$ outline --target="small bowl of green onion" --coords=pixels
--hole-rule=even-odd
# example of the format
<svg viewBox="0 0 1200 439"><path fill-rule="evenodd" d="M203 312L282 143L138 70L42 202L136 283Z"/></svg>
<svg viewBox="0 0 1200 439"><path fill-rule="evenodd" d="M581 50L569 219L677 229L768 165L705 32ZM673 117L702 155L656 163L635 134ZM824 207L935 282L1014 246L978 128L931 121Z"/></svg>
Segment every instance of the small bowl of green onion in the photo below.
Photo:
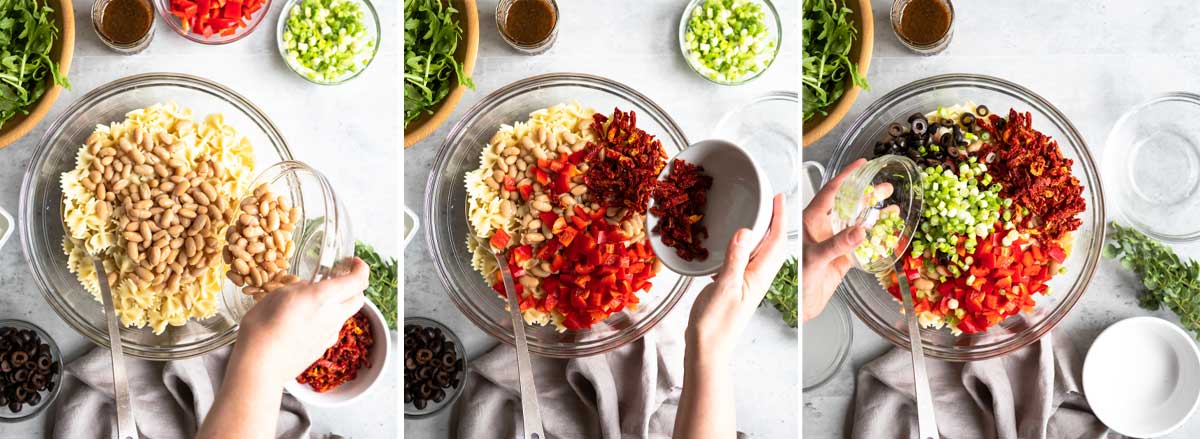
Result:
<svg viewBox="0 0 1200 439"><path fill-rule="evenodd" d="M777 56L781 44L782 26L777 12L770 0L691 0L683 12L679 26L679 46L688 65L699 75L712 82L723 85L740 85L757 78L769 68Z"/></svg>
<svg viewBox="0 0 1200 439"><path fill-rule="evenodd" d="M376 56L380 43L380 22L376 11L370 0L289 0L280 13L277 29L277 41L280 54L289 68L306 80L321 85L337 85L351 80L366 70Z"/></svg>

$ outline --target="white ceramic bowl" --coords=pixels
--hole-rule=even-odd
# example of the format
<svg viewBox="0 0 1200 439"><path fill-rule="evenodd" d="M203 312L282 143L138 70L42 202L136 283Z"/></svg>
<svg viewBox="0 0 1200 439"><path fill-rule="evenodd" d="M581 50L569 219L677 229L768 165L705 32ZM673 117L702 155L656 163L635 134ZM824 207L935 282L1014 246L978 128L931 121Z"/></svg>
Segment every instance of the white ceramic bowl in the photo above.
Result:
<svg viewBox="0 0 1200 439"><path fill-rule="evenodd" d="M1178 429L1194 412L1200 399L1200 354L1192 337L1175 324L1156 317L1134 317L1117 322L1103 331L1089 349L1083 368L1083 381L1084 393L1097 417L1108 427L1121 434L1138 438L1164 436Z"/></svg>
<svg viewBox="0 0 1200 439"><path fill-rule="evenodd" d="M702 243L709 252L707 259L687 261L677 255L675 249L665 245L658 234L651 232L649 238L655 254L669 270L688 276L703 276L715 274L721 267L725 258L726 249L734 233L741 228L751 229L752 242L757 242L764 236L770 221L772 189L761 169L745 151L729 141L712 139L699 142L690 146L669 160L659 177L663 180L671 171L673 161L677 158L702 167L705 173L713 178L713 185L709 191L703 221L709 235ZM652 230L658 222L657 216L649 213L646 217L646 230Z"/></svg>
<svg viewBox="0 0 1200 439"><path fill-rule="evenodd" d="M324 393L319 393L313 390L309 385L300 383L294 380L285 383L285 390L302 402L309 405L320 407L334 407L348 404L369 393L381 379L390 367L391 345L391 334L381 312L368 299L363 308L369 321L374 342L369 351L370 368L360 369L356 378Z"/></svg>

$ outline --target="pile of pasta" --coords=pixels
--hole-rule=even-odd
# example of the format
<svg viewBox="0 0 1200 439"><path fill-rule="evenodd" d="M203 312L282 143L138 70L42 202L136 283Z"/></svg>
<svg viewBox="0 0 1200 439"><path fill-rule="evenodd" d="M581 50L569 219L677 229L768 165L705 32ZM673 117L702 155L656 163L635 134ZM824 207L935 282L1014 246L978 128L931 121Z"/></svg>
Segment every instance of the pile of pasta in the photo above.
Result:
<svg viewBox="0 0 1200 439"><path fill-rule="evenodd" d="M98 255L107 271L117 314L125 327L147 327L159 335L169 326L182 326L190 320L214 316L227 266L221 256L229 223L236 219L236 200L247 191L253 178L253 148L248 140L225 122L221 114L210 114L201 121L194 120L191 110L168 102L128 112L124 121L98 126L77 153L75 169L62 173L63 217L67 232L63 242L70 272L75 273L83 287L100 300L99 283L89 255Z"/></svg>

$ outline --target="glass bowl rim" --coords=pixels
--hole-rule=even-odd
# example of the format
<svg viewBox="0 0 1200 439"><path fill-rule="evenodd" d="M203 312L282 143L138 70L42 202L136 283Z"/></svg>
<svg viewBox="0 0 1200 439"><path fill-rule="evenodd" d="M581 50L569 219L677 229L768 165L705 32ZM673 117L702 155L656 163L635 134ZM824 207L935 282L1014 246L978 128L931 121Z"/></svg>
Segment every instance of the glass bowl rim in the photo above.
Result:
<svg viewBox="0 0 1200 439"><path fill-rule="evenodd" d="M1086 291L1097 269L1107 230L1103 185L1097 164L1086 142L1074 125L1060 110L1040 95L1025 87L1004 79L982 74L948 73L916 80L900 86L887 93L864 109L842 135L830 160L829 171L821 183L826 185L850 160L851 142L866 128L867 124L884 110L916 94L933 90L963 87L985 89L1023 101L1037 111L1046 115L1050 121L1063 131L1064 138L1054 138L1061 146L1064 141L1079 154L1078 160L1093 187L1088 188L1096 202L1087 208L1098 221L1095 231L1089 240L1092 252L1086 255L1079 273L1070 289L1063 294L1059 303L1045 318L1006 340L984 344L986 348L976 351L965 351L928 342L924 344L926 355L933 358L957 362L982 360L1004 355L1037 341L1064 320ZM903 349L911 349L908 334L881 321L852 288L844 280L836 289L845 293L849 307L856 317L884 339ZM921 329L923 333L942 330Z"/></svg>
<svg viewBox="0 0 1200 439"><path fill-rule="evenodd" d="M403 403L405 409L404 418L409 419L422 419L431 417L447 407L452 406L461 395L469 379L470 362L466 348L456 333L446 325L430 317L416 316L405 316L404 325L412 323L441 329L449 341L453 342L456 350L463 362L462 378L458 387L442 401L438 407L428 412L414 413L407 412L412 403ZM401 330L398 334L402 342L405 333ZM402 363L404 352L400 352Z"/></svg>
<svg viewBox="0 0 1200 439"><path fill-rule="evenodd" d="M356 0L365 6L366 13L370 18L370 22L365 24L374 23L373 47L365 65L354 73L333 81L322 81L310 78L301 73L290 61L284 48L283 37L287 19L290 15L291 8L303 0L287 0L280 12L276 27L276 41L277 51L283 62L293 73L311 83L326 86L340 85L358 77L369 68L378 54L382 40L382 31L379 16L371 0Z"/></svg>
<svg viewBox="0 0 1200 439"><path fill-rule="evenodd" d="M683 130L665 110L647 96L620 82L596 75L568 72L558 72L538 75L519 80L498 88L481 99L467 110L452 127L444 138L432 163L431 171L426 179L422 218L425 240L442 286L457 308L477 327L492 337L511 346L515 345L514 335L509 331L493 332L492 327L484 318L468 311L473 308L457 293L453 293L453 280L447 264L435 253L441 238L436 236L433 220L435 190L441 183L437 170L449 160L455 149L453 140L461 136L475 119L487 110L514 97L536 90L560 85L583 86L616 95L622 99L629 95L639 105L647 108L666 129L665 135L681 145L681 151L690 145ZM530 352L536 355L552 358L576 358L605 353L642 337L665 319L690 288L694 278L681 274L672 291L659 306L664 308L660 314L647 316L646 323L634 331L613 339L604 345L565 353L555 348L547 349L537 345L530 344Z"/></svg>
<svg viewBox="0 0 1200 439"><path fill-rule="evenodd" d="M148 86L165 86L189 88L202 91L222 100L236 108L264 129L264 135L273 141L272 146L280 156L281 161L294 160L287 142L279 129L263 111L240 94L217 82L189 74L156 72L139 74L120 78L94 88L63 110L47 128L39 140L23 176L19 199L18 227L20 232L22 253L43 298L60 318L79 334L99 347L109 349L109 337L106 328L89 328L77 311L59 299L47 277L39 270L32 246L33 225L28 220L32 215L29 205L31 193L36 183L37 168L47 159L50 136L55 136L68 121L68 117L94 105L104 99ZM234 325L232 329L205 342L197 343L185 350L175 351L168 348L133 346L128 343L122 343L127 356L156 361L166 361L203 355L230 344L236 339L238 326Z"/></svg>
<svg viewBox="0 0 1200 439"><path fill-rule="evenodd" d="M198 37L183 29L176 21L179 17L174 16L170 12L163 4L169 2L169 0L153 0L155 9L173 31L177 34L192 42L213 46L219 46L235 42L240 40L254 32L257 28L265 19L269 12L273 0L264 0L265 4L260 9L258 19L254 20L243 32L238 32L231 38L227 40L212 40L202 36Z"/></svg>
<svg viewBox="0 0 1200 439"><path fill-rule="evenodd" d="M56 341L44 329L32 322L15 318L0 319L0 328L7 327L15 327L33 330L49 348L54 363L58 364L59 368L56 379L58 380L53 390L48 391L46 397L28 413L13 417L0 417L0 424L15 424L29 420L39 415L55 402L60 393L63 386L63 378L66 373L65 364L61 351Z"/></svg>
<svg viewBox="0 0 1200 439"><path fill-rule="evenodd" d="M1200 111L1200 94L1184 91L1174 91L1157 94L1125 110L1112 125L1105 139L1103 149L1105 153L1102 165L1102 176L1117 170L1109 168L1119 165L1113 162L1115 156L1124 156L1125 149L1117 146L1114 137L1120 129L1129 129L1131 121L1143 112L1157 105L1172 102L1181 102L1194 106ZM1163 233L1140 221L1136 221L1129 213L1129 208L1127 204L1117 202L1116 207L1116 216L1127 225L1155 239L1170 243L1188 243L1200 240L1200 226L1189 232L1178 234Z"/></svg>
<svg viewBox="0 0 1200 439"><path fill-rule="evenodd" d="M775 47L766 66L758 72L736 81L720 81L710 78L701 72L698 66L694 65L688 55L685 38L687 28L687 24L692 12L700 3L709 0L690 0L683 10L678 27L678 47L681 55L691 70L699 76L711 83L726 86L736 86L748 83L760 77L770 69L778 57L782 46L784 33L781 19L777 10L771 0L750 0L763 4L768 15L768 27L773 20L775 32Z"/></svg>

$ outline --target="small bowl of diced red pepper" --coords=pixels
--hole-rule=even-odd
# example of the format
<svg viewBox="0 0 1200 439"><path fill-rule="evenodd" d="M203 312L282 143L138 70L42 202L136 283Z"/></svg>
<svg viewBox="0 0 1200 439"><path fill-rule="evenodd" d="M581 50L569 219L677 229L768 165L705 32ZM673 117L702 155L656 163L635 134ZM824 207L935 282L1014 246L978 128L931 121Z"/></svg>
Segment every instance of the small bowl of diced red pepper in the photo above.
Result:
<svg viewBox="0 0 1200 439"><path fill-rule="evenodd" d="M270 0L157 0L155 4L158 11L173 30L180 35L192 41L204 44L219 45L235 42L254 31L263 20L269 10Z"/></svg>

